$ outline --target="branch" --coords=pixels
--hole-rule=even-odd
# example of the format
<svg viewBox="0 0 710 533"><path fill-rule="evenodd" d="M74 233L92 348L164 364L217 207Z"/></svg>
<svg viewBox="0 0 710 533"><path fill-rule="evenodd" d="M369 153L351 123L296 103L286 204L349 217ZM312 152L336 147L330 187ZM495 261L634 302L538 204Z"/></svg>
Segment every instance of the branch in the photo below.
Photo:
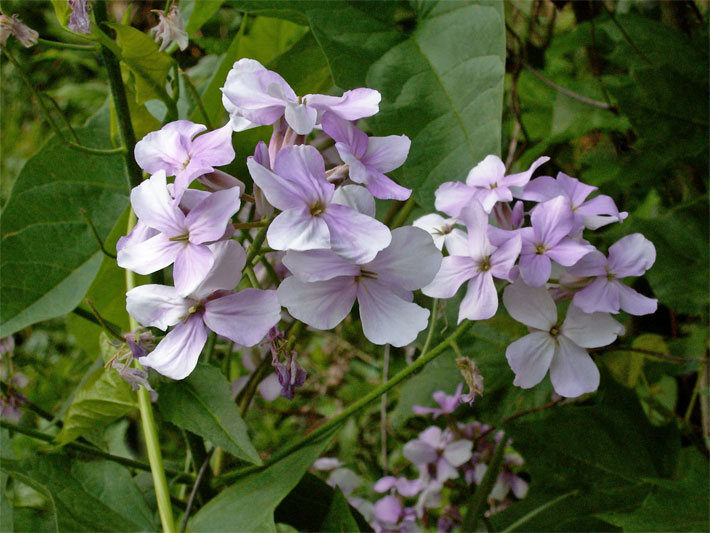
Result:
<svg viewBox="0 0 710 533"><path fill-rule="evenodd" d="M629 347L604 347L606 348L593 349L589 351L605 353L603 352L624 351L642 354L651 356L666 360L680 362L687 362L710 363L710 358L688 358L669 355L660 352L644 349Z"/></svg>

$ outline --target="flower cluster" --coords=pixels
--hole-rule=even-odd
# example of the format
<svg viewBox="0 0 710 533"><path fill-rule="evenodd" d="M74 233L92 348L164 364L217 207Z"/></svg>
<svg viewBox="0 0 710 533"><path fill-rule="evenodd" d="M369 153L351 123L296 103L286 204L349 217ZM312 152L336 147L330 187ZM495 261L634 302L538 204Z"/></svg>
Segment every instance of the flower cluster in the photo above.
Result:
<svg viewBox="0 0 710 533"><path fill-rule="evenodd" d="M541 156L526 172L507 175L501 159L491 154L470 171L465 182L447 182L437 188L435 206L450 218L433 213L419 219L413 224L429 232L438 246L448 252L433 281L422 289L425 294L438 298L452 298L466 281L467 289L459 308L459 321L493 318L499 308L496 281L511 283L504 289L503 300L509 315L530 328L531 333L509 346L506 355L518 386L529 388L540 382L549 370L554 389L562 396L573 397L596 390L599 383L599 372L586 349L608 345L624 332L623 326L609 315L622 311L636 315L654 313L657 302L638 293L619 279L643 275L655 261L655 246L640 234L629 235L610 247L607 257L584 239L583 232L626 219L627 214L619 211L611 198L605 195L589 196L596 189L560 172L556 178L542 176L531 180L534 171L549 159ZM564 320L558 319L557 303L572 300Z"/></svg>

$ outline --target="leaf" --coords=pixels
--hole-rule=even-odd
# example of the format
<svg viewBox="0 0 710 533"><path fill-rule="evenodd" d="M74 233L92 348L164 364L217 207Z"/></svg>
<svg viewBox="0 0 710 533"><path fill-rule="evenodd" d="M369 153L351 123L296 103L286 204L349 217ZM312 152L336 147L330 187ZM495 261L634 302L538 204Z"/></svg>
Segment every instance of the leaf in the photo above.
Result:
<svg viewBox="0 0 710 533"><path fill-rule="evenodd" d="M187 23L185 29L188 35L191 35L202 27L220 8L225 0L218 0L202 1L192 0L194 1L181 2L179 6ZM190 11L188 16L186 11Z"/></svg>
<svg viewBox="0 0 710 533"><path fill-rule="evenodd" d="M0 463L0 470L40 492L48 500L53 516L53 531L144 531L143 518L132 513L125 516L112 507L117 506L121 511L125 510L125 502L118 504L114 499L118 493L113 489L109 495L102 492L95 492L96 485L90 482L88 487L82 484L86 480L82 472L75 473L70 470L70 463L66 455L46 455L30 457L21 461L3 459ZM123 485L116 488L122 488L133 498L140 496L130 486ZM114 481L123 480L126 484L130 479L130 473L124 472Z"/></svg>
<svg viewBox="0 0 710 533"><path fill-rule="evenodd" d="M63 445L88 432L95 432L137 408L136 397L131 387L118 373L115 369L109 366L108 368L101 367L91 375L84 385L78 390L65 416L62 429L55 439L56 443ZM117 353L117 348L111 344L105 333L101 333L100 340L101 351L104 362L109 360Z"/></svg>
<svg viewBox="0 0 710 533"><path fill-rule="evenodd" d="M58 20L62 26L67 26L71 12L71 8L68 3L64 0L51 0L51 2Z"/></svg>
<svg viewBox="0 0 710 533"><path fill-rule="evenodd" d="M276 507L297 484L306 471L328 446L335 432L333 431L318 440L310 443L267 467L260 469L241 478L205 505L190 521L189 530L193 532L231 531L235 532L254 531L267 520L271 518Z"/></svg>
<svg viewBox="0 0 710 533"><path fill-rule="evenodd" d="M160 51L157 43L149 36L133 27L110 23L109 26L116 31L116 38L121 54L120 59L134 75L135 83L136 103L142 104L149 100L159 99L169 105L171 100L165 88L165 83L173 63L172 59L166 54Z"/></svg>
<svg viewBox="0 0 710 533"><path fill-rule="evenodd" d="M189 377L182 381L173 381L164 383L158 388L159 396L158 405L164 418L173 424L203 437L237 457L255 464L261 464L261 459L249 439L246 425L240 416L239 411L231 396L229 383L219 369L206 364L198 364Z"/></svg>
<svg viewBox="0 0 710 533"><path fill-rule="evenodd" d="M31 324L70 312L80 302L99 270L103 256L80 210L84 209L96 228L100 237L105 240L128 203L129 186L123 157L95 155L79 152L68 147L53 136L24 167L14 185L10 199L0 217L2 236L0 243L0 337L5 337ZM87 146L101 148L110 147L108 120L108 109L104 108L85 127L75 129L81 143Z"/></svg>
<svg viewBox="0 0 710 533"><path fill-rule="evenodd" d="M338 532L349 532L360 531L357 523L350 512L350 506L339 488L337 486L334 490L333 498L328 512L321 526L321 531Z"/></svg>

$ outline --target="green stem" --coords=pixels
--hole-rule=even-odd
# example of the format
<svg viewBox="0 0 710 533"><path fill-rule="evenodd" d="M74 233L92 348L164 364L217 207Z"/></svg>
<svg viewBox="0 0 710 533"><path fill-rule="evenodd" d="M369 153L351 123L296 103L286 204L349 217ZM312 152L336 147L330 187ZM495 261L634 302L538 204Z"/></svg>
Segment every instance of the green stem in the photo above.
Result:
<svg viewBox="0 0 710 533"><path fill-rule="evenodd" d="M258 289L262 288L257 278L251 265L248 262L243 269L246 274L252 287Z"/></svg>
<svg viewBox="0 0 710 533"><path fill-rule="evenodd" d="M498 444L494 454L487 468L483 478L470 499L467 512L461 526L461 531L476 531L478 518L483 514L483 510L488 498L501 470L505 449L507 445L507 437L503 434Z"/></svg>
<svg viewBox="0 0 710 533"><path fill-rule="evenodd" d="M526 523L538 514L555 505L567 498L575 495L579 493L579 489L575 489L556 498L548 502L528 513L502 531L504 533L508 533L514 531Z"/></svg>
<svg viewBox="0 0 710 533"><path fill-rule="evenodd" d="M71 135L75 143L79 144L80 141L74 130L64 115L64 114L54 98L50 95L46 93L42 93L50 102L56 111L61 120Z"/></svg>
<svg viewBox="0 0 710 533"><path fill-rule="evenodd" d="M391 225L389 229L395 229L403 225L409 215L413 209L415 207L416 203L413 197L410 197L401 208L398 213Z"/></svg>
<svg viewBox="0 0 710 533"><path fill-rule="evenodd" d="M701 384L702 378L702 373L701 368L697 374L696 382L687 408L684 417L685 422L689 422L691 416L698 396Z"/></svg>
<svg viewBox="0 0 710 533"><path fill-rule="evenodd" d="M100 46L101 56L105 64L120 133L125 149L125 158L128 182L131 188L138 186L142 181L142 173L133 156L136 139L132 124L129 106L121 75L119 60L104 42ZM106 2L97 2L93 5L96 22L99 27L108 21Z"/></svg>
<svg viewBox="0 0 710 533"><path fill-rule="evenodd" d="M280 281L276 272L274 268L264 255L261 255L259 260L265 269L275 286L279 285Z"/></svg>
<svg viewBox="0 0 710 533"><path fill-rule="evenodd" d="M76 442L70 442L63 446L68 448L112 461L130 467L146 471L150 471L150 465L127 458L110 454L92 446ZM36 439L52 443L54 442L54 437L35 430L17 425L0 418L0 427L21 433ZM178 480L188 481L189 482L194 480L194 476L187 473L170 470L165 471Z"/></svg>
<svg viewBox="0 0 710 533"><path fill-rule="evenodd" d="M246 262L247 266L251 264L253 259L259 254L260 248L264 241L265 240L268 227L273 217L268 219L266 225L262 227L254 238L250 246L247 255Z"/></svg>
<svg viewBox="0 0 710 533"><path fill-rule="evenodd" d="M438 356L454 341L470 328L475 323L471 321L465 321L447 338L427 353L422 353L418 359L395 375L385 383L377 387L359 400L353 403L341 413L328 421L306 436L289 446L283 448L277 452L261 467L250 467L232 472L222 477L220 481L228 481L239 477L255 470L267 467L313 441L321 437L338 426L350 417L364 408L411 375L421 369L428 363Z"/></svg>
<svg viewBox="0 0 710 533"><path fill-rule="evenodd" d="M98 47L94 45L88 45L69 43L62 42L49 40L41 38L38 38L38 43L47 46L55 48L94 52L98 50Z"/></svg>
<svg viewBox="0 0 710 533"><path fill-rule="evenodd" d="M252 373L243 390L239 400L240 415L244 417L250 405L258 387L264 376L271 365L271 357L267 354L266 354L256 369Z"/></svg>
<svg viewBox="0 0 710 533"><path fill-rule="evenodd" d="M175 533L175 526L170 497L155 421L149 392L146 388L141 386L138 391L138 400L143 432L151 470L162 527L164 532ZM134 273L126 269L126 286L128 291L136 286ZM131 231L136 222L135 214L131 211L129 217L127 232ZM129 322L131 331L136 331L138 324L134 317L129 315Z"/></svg>
<svg viewBox="0 0 710 533"><path fill-rule="evenodd" d="M421 352L425 354L428 350L432 341L438 316L438 299L434 298L432 303L431 316L429 328L425 342L424 346Z"/></svg>
<svg viewBox="0 0 710 533"><path fill-rule="evenodd" d="M185 87L187 91L190 95L192 97L204 118L205 124L210 131L214 129L201 97L189 75L181 69L179 71L182 76L185 83Z"/></svg>

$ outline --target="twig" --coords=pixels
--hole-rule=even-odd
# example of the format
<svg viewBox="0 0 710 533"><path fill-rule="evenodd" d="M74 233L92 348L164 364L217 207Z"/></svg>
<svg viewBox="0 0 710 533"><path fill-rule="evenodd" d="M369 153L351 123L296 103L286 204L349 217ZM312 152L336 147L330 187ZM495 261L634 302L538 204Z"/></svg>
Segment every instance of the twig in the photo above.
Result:
<svg viewBox="0 0 710 533"><path fill-rule="evenodd" d="M61 428L63 423L59 420L55 420L55 417L50 413L26 399L22 400L22 407L26 408L39 416L45 420ZM0 388L4 394L10 394L13 388L16 388L8 384L3 381L0 381Z"/></svg>
<svg viewBox="0 0 710 533"><path fill-rule="evenodd" d="M646 61L649 65L653 66L653 63L637 45L636 45L628 34L618 21L612 11L607 8L605 4L601 2L601 6L608 15L614 24L620 31L624 38L636 53Z"/></svg>
<svg viewBox="0 0 710 533"><path fill-rule="evenodd" d="M181 533L185 533L187 526L190 514L195 498L208 466L212 455L216 448L213 446L207 454L200 467L192 489L187 502L181 527Z"/></svg>
<svg viewBox="0 0 710 533"><path fill-rule="evenodd" d="M522 62L522 66L541 81L564 95L591 106L607 110L616 110L616 107L605 102L602 102L586 97L559 85L540 73L531 66L525 62Z"/></svg>
<svg viewBox="0 0 710 533"><path fill-rule="evenodd" d="M387 394L386 392L381 396L380 415L380 432L381 442L382 464L382 468L384 475L387 475L388 471L387 429ZM382 379L383 384L387 382L388 376L390 353L390 345L386 344L384 348L384 357Z"/></svg>
<svg viewBox="0 0 710 533"><path fill-rule="evenodd" d="M82 216L91 230L102 252L108 257L115 260L117 256L107 251L102 240L99 235L94 225L83 206L79 211Z"/></svg>

